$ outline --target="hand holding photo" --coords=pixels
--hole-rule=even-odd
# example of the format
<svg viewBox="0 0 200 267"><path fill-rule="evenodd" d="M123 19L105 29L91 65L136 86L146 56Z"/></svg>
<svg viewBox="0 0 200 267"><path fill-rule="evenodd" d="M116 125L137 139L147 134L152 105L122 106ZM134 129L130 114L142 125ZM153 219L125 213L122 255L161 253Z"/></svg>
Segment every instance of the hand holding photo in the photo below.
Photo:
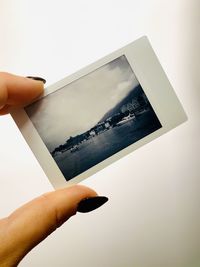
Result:
<svg viewBox="0 0 200 267"><path fill-rule="evenodd" d="M12 115L51 182L55 188L66 186L66 181L70 184L78 182L134 150L140 146L152 140L186 120L186 116L157 59L150 46L147 38L144 37L119 50L65 79L46 89L45 95L24 109L16 111Z"/></svg>

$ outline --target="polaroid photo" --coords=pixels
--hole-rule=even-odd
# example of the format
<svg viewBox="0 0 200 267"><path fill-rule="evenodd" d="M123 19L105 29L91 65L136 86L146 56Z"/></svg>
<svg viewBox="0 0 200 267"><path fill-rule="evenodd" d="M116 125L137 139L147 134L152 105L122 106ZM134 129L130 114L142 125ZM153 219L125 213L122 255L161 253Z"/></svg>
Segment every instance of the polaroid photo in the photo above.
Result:
<svg viewBox="0 0 200 267"><path fill-rule="evenodd" d="M45 93L33 103L23 109L17 110L11 114L21 132L50 181L54 188L65 187L79 182L119 159L132 152L136 149L158 137L187 120L186 115L155 54L152 49L147 37L143 37L64 79L45 89Z"/></svg>

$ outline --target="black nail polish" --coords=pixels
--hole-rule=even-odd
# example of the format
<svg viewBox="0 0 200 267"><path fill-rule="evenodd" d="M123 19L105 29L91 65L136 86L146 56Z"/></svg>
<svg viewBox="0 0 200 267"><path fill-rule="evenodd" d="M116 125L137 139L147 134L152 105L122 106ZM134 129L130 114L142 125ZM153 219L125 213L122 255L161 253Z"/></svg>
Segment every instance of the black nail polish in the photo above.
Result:
<svg viewBox="0 0 200 267"><path fill-rule="evenodd" d="M45 85L46 81L46 80L40 77L29 76L25 77L31 79L38 81L42 81Z"/></svg>
<svg viewBox="0 0 200 267"><path fill-rule="evenodd" d="M108 201L108 198L103 196L96 196L98 197L94 197L83 199L78 205L77 211L82 213L86 213L94 210L98 208Z"/></svg>

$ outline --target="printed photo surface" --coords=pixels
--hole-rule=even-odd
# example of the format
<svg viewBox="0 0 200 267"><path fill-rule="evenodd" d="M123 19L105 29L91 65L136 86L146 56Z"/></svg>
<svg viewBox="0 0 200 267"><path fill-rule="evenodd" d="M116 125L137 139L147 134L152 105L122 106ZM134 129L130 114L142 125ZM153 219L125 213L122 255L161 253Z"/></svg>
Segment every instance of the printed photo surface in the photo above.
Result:
<svg viewBox="0 0 200 267"><path fill-rule="evenodd" d="M53 92L25 108L27 114L63 175L67 181L86 171L92 167L105 160L120 151L161 128L162 126L150 102L138 80L125 55L121 55L115 59L80 78Z"/></svg>

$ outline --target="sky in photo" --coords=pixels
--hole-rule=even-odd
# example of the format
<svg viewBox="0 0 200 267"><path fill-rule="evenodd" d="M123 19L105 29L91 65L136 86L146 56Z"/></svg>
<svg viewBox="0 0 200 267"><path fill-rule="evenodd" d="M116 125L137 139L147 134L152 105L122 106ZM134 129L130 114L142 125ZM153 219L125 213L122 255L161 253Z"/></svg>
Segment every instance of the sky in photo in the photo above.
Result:
<svg viewBox="0 0 200 267"><path fill-rule="evenodd" d="M70 136L75 136L84 132L91 128L112 108L120 101L135 87L139 84L139 83L130 66L125 56L120 56L120 57L101 67L79 79L49 95L26 108L26 110L44 142L50 151L54 150L58 146L65 143Z"/></svg>

